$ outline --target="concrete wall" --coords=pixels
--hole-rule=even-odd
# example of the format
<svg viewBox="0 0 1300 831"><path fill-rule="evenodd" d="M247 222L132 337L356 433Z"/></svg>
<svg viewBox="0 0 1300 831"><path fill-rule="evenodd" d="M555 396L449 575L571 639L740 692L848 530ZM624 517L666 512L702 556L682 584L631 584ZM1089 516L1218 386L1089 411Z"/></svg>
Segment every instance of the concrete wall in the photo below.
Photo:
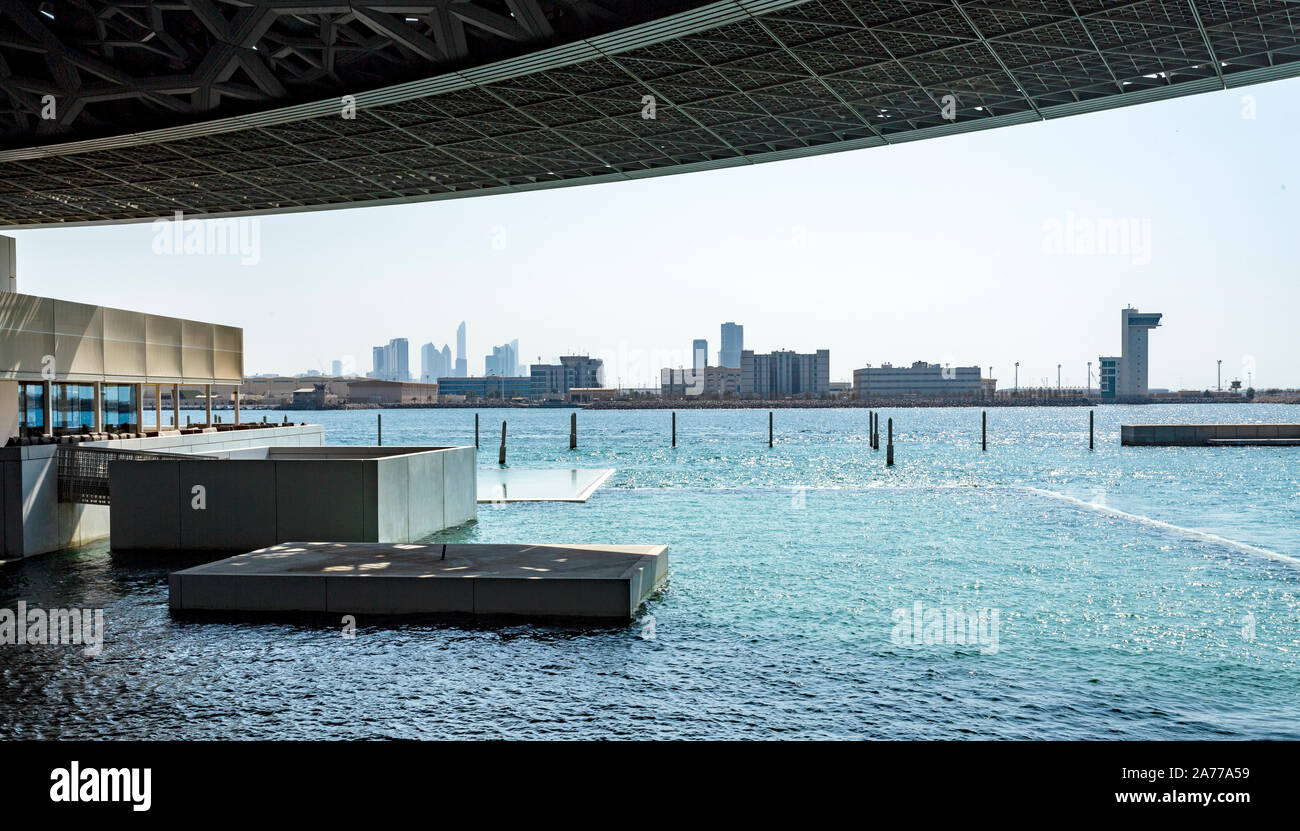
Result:
<svg viewBox="0 0 1300 831"><path fill-rule="evenodd" d="M53 356L53 369L59 382L111 381L133 383L240 383L243 374L242 329L238 328L14 293L0 292L0 377L36 381L46 380L46 356Z"/></svg>
<svg viewBox="0 0 1300 831"><path fill-rule="evenodd" d="M109 506L59 503L57 488L57 444L0 447L0 559L24 557L82 544L111 535ZM324 428L318 425L307 425L183 435L176 434L159 437L83 443L80 447L102 447L178 453L211 453L258 447L321 446L324 439Z"/></svg>
<svg viewBox="0 0 1300 831"><path fill-rule="evenodd" d="M1300 439L1300 424L1193 424L1189 425L1121 425L1121 444L1129 446L1206 446L1211 439L1246 440L1275 439Z"/></svg>
<svg viewBox="0 0 1300 831"><path fill-rule="evenodd" d="M126 461L110 463L113 517L111 541L115 550L247 551L288 541L373 542L413 542L476 517L476 469L474 448L394 448L318 447L233 450L217 461ZM203 487L205 505L195 505L195 486Z"/></svg>

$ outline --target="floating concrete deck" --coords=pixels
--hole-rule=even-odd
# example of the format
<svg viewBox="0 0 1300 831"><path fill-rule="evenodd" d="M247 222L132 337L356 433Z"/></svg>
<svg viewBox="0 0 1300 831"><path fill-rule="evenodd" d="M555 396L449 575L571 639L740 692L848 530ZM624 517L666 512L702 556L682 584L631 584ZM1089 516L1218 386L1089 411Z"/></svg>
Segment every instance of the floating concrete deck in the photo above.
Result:
<svg viewBox="0 0 1300 831"><path fill-rule="evenodd" d="M614 471L614 469L549 469L489 468L478 471L477 502L485 503L539 501L554 502L586 502Z"/></svg>
<svg viewBox="0 0 1300 831"><path fill-rule="evenodd" d="M630 619L667 576L667 546L630 545L448 544L444 560L442 544L412 544L288 542L170 574L170 608L180 611L312 612L347 614L455 614Z"/></svg>
<svg viewBox="0 0 1300 831"><path fill-rule="evenodd" d="M1121 444L1125 446L1294 446L1300 444L1300 424L1161 424L1157 425L1121 425Z"/></svg>

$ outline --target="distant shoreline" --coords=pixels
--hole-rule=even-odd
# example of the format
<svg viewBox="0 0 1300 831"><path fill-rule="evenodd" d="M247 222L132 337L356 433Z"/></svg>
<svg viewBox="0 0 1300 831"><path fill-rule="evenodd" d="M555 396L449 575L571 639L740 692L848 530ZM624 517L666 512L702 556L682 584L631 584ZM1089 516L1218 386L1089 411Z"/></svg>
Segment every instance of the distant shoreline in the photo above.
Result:
<svg viewBox="0 0 1300 831"><path fill-rule="evenodd" d="M581 405L543 405L495 400L481 400L473 402L405 403L400 404L354 403L324 409L343 411L409 409L510 409L533 410L757 410L792 409L902 409L925 408L974 408L993 409L1023 407L1091 407L1118 404L1146 405L1191 404L1218 404L1241 405L1256 403L1296 404L1300 401L1278 401L1203 399L1124 401L1109 401L1096 398L1038 399L984 401L976 400L949 401L940 399L928 400L909 399L845 400L727 400L651 399L632 401L596 401ZM254 405L240 409L258 409L288 411L316 409L290 405Z"/></svg>

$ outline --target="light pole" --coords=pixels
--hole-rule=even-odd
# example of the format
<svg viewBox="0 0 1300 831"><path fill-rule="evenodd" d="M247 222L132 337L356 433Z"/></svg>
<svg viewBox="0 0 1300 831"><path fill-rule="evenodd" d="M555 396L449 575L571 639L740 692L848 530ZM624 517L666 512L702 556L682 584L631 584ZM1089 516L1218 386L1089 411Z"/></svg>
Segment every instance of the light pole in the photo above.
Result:
<svg viewBox="0 0 1300 831"><path fill-rule="evenodd" d="M1018 368L1021 362L1015 362L1014 387L1015 392L1018 394Z"/></svg>
<svg viewBox="0 0 1300 831"><path fill-rule="evenodd" d="M1058 363L1058 396L1060 395L1061 389L1061 364Z"/></svg>
<svg viewBox="0 0 1300 831"><path fill-rule="evenodd" d="M1087 368L1086 393L1089 397L1091 394L1091 362L1087 362Z"/></svg>
<svg viewBox="0 0 1300 831"><path fill-rule="evenodd" d="M1221 383L1221 367L1222 361L1220 358L1217 362L1217 376L1216 387L1219 392L1222 388Z"/></svg>

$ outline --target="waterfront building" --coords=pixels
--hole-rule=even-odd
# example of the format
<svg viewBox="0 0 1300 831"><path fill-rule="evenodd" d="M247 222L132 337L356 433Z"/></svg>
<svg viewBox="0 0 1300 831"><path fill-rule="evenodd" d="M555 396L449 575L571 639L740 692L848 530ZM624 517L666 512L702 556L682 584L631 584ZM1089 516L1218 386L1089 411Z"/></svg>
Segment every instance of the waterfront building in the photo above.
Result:
<svg viewBox="0 0 1300 831"><path fill-rule="evenodd" d="M726 322L721 325L721 346L718 363L720 367L741 368L741 356L743 349L743 326L732 322Z"/></svg>
<svg viewBox="0 0 1300 831"><path fill-rule="evenodd" d="M1114 399L1118 391L1118 378L1121 356L1100 356L1099 361L1099 392L1101 397L1105 399Z"/></svg>
<svg viewBox="0 0 1300 831"><path fill-rule="evenodd" d="M0 290L0 444L0 559L24 557L88 542L110 534L106 474L95 467L61 469L65 453L81 447L175 453L220 451L236 446L322 444L323 429L318 426L256 427L239 422L239 390L243 377L243 333L241 328ZM12 239L0 236L0 288L17 288ZM233 416L215 424L211 409L217 384L232 389ZM186 398L203 409L201 419L181 418L181 402ZM152 398L152 425L146 426L145 397ZM164 388L171 405L163 410ZM175 499L173 492L158 499Z"/></svg>
<svg viewBox="0 0 1300 831"><path fill-rule="evenodd" d="M694 396L723 397L734 397L740 394L742 373L740 368L718 367L705 367L700 369L668 368L661 369L660 376L661 380L660 393L663 397L690 397Z"/></svg>
<svg viewBox="0 0 1300 831"><path fill-rule="evenodd" d="M331 377L341 377L343 373L343 361L335 359L331 363Z"/></svg>
<svg viewBox="0 0 1300 831"><path fill-rule="evenodd" d="M828 349L821 349L813 353L797 353L792 351L780 350L764 354L757 354L751 350L743 350L741 354L741 381L740 392L743 397L770 399L790 397L818 397L827 395L830 390L830 361Z"/></svg>
<svg viewBox="0 0 1300 831"><path fill-rule="evenodd" d="M456 396L466 398L501 399L529 398L532 394L532 378L525 377L482 376L484 377L450 377L438 379L438 393L442 396Z"/></svg>
<svg viewBox="0 0 1300 831"><path fill-rule="evenodd" d="M584 356L561 356L559 364L533 364L530 368L531 397L543 400L567 400L569 391L574 388L604 388L603 360Z"/></svg>
<svg viewBox="0 0 1300 831"><path fill-rule="evenodd" d="M1148 352L1148 331L1160 325L1162 313L1143 313L1131 306L1121 311L1121 353L1119 357L1100 357L1102 378L1101 385L1102 398L1119 399L1146 399L1149 395ZM1109 370L1109 384L1107 376Z"/></svg>
<svg viewBox="0 0 1300 831"><path fill-rule="evenodd" d="M940 398L956 397L977 398L983 396L985 388L979 366L947 366L918 361L907 367L895 366L888 362L876 367L870 366L855 370L853 384L855 397L862 400L877 398L901 397Z"/></svg>
<svg viewBox="0 0 1300 831"><path fill-rule="evenodd" d="M434 403L438 400L439 387L438 383L430 383L406 381L376 380L352 381L348 386L348 400L353 403L390 404L407 403Z"/></svg>

